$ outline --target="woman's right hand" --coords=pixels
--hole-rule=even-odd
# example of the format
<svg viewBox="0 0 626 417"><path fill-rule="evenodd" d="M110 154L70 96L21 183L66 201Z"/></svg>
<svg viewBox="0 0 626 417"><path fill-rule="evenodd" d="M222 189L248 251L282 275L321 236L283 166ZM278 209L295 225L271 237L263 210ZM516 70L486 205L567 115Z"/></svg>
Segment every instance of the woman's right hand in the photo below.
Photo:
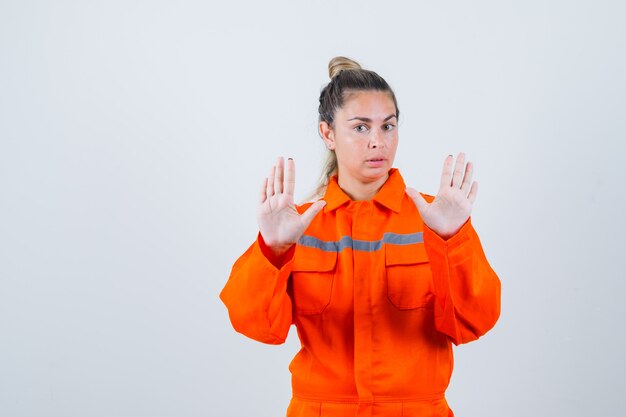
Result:
<svg viewBox="0 0 626 417"><path fill-rule="evenodd" d="M272 168L268 177L264 180L260 195L257 217L260 232L266 245L270 248L275 255L281 255L288 251L291 246L297 242L313 219L325 205L326 201L320 200L314 203L303 213L299 214L294 203L295 173L295 165L293 159L289 158L286 163L281 156Z"/></svg>

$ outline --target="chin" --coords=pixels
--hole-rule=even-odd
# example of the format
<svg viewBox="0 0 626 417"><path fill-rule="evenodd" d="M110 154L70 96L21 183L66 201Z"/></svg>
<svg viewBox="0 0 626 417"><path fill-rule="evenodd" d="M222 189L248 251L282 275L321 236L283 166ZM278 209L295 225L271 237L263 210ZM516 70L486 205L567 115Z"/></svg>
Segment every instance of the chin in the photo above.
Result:
<svg viewBox="0 0 626 417"><path fill-rule="evenodd" d="M382 178L387 178L389 170L392 168L390 167L379 167L377 168L371 168L367 170L368 171L363 174L363 177L367 179L367 182L374 182L381 179Z"/></svg>

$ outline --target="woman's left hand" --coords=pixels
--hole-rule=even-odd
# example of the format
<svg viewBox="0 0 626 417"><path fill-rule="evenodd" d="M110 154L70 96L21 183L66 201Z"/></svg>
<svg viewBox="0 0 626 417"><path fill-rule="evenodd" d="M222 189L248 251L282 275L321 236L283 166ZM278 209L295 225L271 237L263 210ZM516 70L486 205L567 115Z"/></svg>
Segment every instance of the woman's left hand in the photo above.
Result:
<svg viewBox="0 0 626 417"><path fill-rule="evenodd" d="M445 240L456 234L469 218L471 213L473 203L476 198L478 187L477 182L472 182L473 164L468 161L465 167L465 154L462 152L458 155L453 173L452 169L453 155L448 155L445 160L442 172L439 190L434 200L429 204L416 189L407 188L407 193L415 203L425 225L427 226Z"/></svg>

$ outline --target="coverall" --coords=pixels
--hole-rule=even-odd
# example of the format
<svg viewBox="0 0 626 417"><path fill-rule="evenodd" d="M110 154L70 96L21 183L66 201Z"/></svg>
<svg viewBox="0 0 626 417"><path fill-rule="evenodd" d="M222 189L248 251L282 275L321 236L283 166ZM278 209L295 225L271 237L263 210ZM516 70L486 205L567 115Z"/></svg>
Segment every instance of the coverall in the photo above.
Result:
<svg viewBox="0 0 626 417"><path fill-rule="evenodd" d="M259 233L257 239L236 262L220 297L227 307L231 322L235 330L253 339L270 344L284 343L292 323L296 326L302 347L289 366L292 376L292 397L286 417L343 417L347 416L390 417L453 416L444 396L453 368L452 343L459 344L475 340L493 327L500 314L500 280L488 263L470 218L453 237L444 240L424 224L414 203L405 192L406 186L398 170L392 169L386 182L371 201L354 201L339 187L336 176L331 178L324 197L327 204L316 216L304 234L280 263L275 259ZM302 213L311 203L297 207ZM434 196L424 195L429 203Z"/></svg>

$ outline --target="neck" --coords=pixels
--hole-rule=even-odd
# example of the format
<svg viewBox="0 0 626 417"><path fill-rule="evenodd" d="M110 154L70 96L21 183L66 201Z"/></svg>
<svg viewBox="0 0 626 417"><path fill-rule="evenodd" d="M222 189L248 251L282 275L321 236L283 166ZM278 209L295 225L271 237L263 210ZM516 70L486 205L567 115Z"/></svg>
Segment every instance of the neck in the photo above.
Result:
<svg viewBox="0 0 626 417"><path fill-rule="evenodd" d="M339 172L338 177L338 184L343 191L354 201L369 200L373 199L373 198L384 184L390 175L388 174L376 180L369 182L363 182L356 179L342 177Z"/></svg>

